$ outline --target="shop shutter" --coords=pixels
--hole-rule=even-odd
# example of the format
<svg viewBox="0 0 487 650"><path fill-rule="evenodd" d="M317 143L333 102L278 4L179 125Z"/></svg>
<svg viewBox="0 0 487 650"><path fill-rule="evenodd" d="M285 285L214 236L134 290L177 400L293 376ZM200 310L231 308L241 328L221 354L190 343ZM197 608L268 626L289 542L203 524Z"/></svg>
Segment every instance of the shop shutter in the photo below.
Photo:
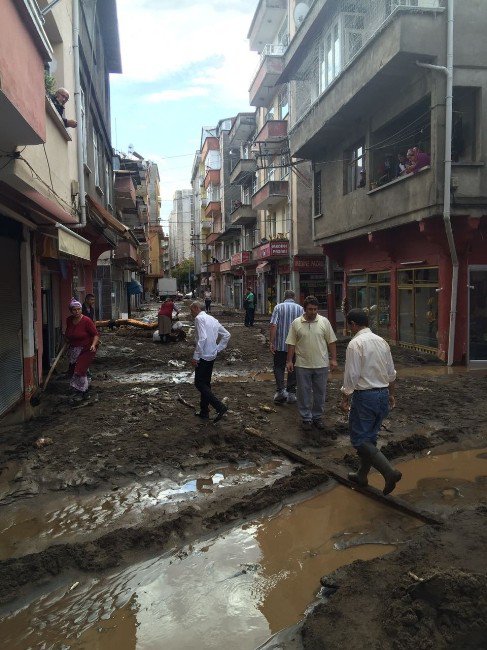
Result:
<svg viewBox="0 0 487 650"><path fill-rule="evenodd" d="M22 328L21 308L20 243L15 239L0 236L0 296L1 314L0 321L1 325L0 334L0 415L21 398L23 390L23 371L21 326Z"/></svg>

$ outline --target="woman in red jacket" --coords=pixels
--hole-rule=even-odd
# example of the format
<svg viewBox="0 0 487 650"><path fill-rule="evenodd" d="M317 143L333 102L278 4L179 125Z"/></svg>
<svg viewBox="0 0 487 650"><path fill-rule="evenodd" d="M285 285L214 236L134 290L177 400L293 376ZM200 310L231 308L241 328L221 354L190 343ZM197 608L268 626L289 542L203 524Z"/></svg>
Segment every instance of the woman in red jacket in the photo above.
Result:
<svg viewBox="0 0 487 650"><path fill-rule="evenodd" d="M65 338L68 346L69 373L71 377L70 386L75 390L75 399L80 400L86 398L89 385L87 374L88 369L96 354L97 345L99 341L99 334L93 322L89 317L82 315L82 306L79 301L72 299L69 306L71 314L67 319L66 324Z"/></svg>

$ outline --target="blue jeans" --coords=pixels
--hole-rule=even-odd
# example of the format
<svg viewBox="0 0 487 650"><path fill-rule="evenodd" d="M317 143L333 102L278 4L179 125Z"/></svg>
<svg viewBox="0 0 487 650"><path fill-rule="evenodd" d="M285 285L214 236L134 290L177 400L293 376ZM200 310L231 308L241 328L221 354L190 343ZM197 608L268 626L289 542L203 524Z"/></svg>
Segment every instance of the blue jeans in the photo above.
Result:
<svg viewBox="0 0 487 650"><path fill-rule="evenodd" d="M355 448L360 447L363 443L368 442L376 444L378 434L384 418L389 414L389 393L388 388L381 388L361 391L354 391L351 402L351 406L349 416L349 430L351 442Z"/></svg>
<svg viewBox="0 0 487 650"><path fill-rule="evenodd" d="M295 367L297 386L297 403L299 413L303 421L309 421L321 419L324 413L328 375L329 367L315 368L311 368Z"/></svg>

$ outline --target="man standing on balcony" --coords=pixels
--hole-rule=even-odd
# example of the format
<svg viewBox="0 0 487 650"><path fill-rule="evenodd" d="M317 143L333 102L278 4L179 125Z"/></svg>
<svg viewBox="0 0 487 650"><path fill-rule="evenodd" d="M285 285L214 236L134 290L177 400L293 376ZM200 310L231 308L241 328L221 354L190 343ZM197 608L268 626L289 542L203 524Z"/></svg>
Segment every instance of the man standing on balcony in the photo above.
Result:
<svg viewBox="0 0 487 650"><path fill-rule="evenodd" d="M290 403L296 403L296 376L295 371L288 372L287 379L287 388L285 382L285 375L287 356L286 339L292 322L303 314L303 308L295 302L295 292L291 290L286 290L284 294L284 301L276 306L273 311L270 322L270 350L273 355L273 366L277 392L274 397L275 404Z"/></svg>
<svg viewBox="0 0 487 650"><path fill-rule="evenodd" d="M288 372L296 371L298 408L302 421L302 431L310 431L314 425L318 430L325 430L325 425L323 421L328 373L337 368L336 336L328 319L318 314L318 299L313 296L308 296L304 302L304 314L292 322L286 341L287 347L287 368Z"/></svg>
<svg viewBox="0 0 487 650"><path fill-rule="evenodd" d="M213 394L211 387L211 382L214 362L218 354L226 348L231 335L215 318L204 311L200 302L196 301L190 305L190 311L195 323L195 330L196 346L192 361L195 371L194 385L201 394L200 405L200 411L195 415L203 419L209 419L209 410L210 404L216 411L216 415L213 419L214 423L219 421L227 411L228 407Z"/></svg>

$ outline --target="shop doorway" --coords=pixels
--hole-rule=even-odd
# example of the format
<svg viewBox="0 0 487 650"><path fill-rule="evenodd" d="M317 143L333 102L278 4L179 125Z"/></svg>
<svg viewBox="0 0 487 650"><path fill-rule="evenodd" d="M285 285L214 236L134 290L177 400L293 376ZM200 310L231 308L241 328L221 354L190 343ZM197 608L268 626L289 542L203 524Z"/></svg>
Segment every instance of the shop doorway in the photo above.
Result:
<svg viewBox="0 0 487 650"><path fill-rule="evenodd" d="M471 365L487 365L487 266L470 266L469 271L469 361Z"/></svg>

